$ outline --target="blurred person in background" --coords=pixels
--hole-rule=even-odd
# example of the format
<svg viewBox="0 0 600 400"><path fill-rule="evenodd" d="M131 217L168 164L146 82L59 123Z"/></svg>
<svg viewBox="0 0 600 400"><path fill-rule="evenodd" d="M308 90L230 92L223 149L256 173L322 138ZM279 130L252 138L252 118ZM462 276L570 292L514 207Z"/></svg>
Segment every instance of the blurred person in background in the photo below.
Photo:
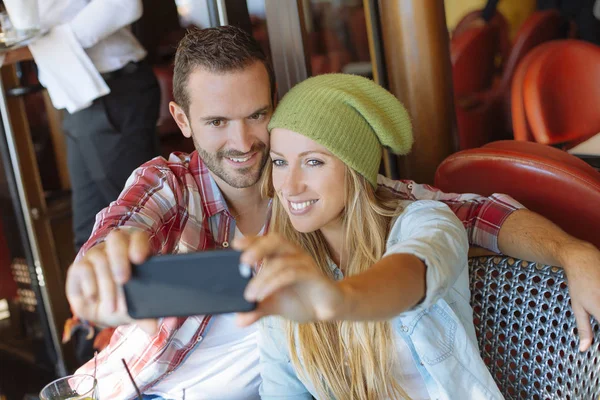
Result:
<svg viewBox="0 0 600 400"><path fill-rule="evenodd" d="M64 113L63 126L66 136L69 170L72 195L73 226L75 246L77 251L89 237L93 228L96 214L117 198L134 168L160 154L156 130L160 101L160 90L152 69L145 61L146 51L130 31L130 25L143 16L142 0L38 0L41 29L49 33L29 45L7 53L3 64L35 59L40 75L40 81L48 90L53 103L57 109L66 108L68 112ZM83 92L81 96L59 93L62 88L67 93L69 88ZM70 57L81 62L81 68L74 67ZM91 89L86 91L85 82L92 81Z"/></svg>
<svg viewBox="0 0 600 400"><path fill-rule="evenodd" d="M130 31L130 25L143 16L142 0L38 0L41 30L48 30L47 34L30 45L6 53L4 65L34 59L38 68L40 81L47 89L56 109L67 108L63 120L63 128L66 135L69 174L72 193L73 228L75 247L77 251L91 235L97 213L118 197L127 179L136 167L160 154L156 126L159 114L160 90L152 69L145 61L147 52ZM93 339L97 331L66 329L68 339L73 336L78 359L82 362L91 357ZM78 95L64 95L70 91ZM86 82L94 83L86 86Z"/></svg>

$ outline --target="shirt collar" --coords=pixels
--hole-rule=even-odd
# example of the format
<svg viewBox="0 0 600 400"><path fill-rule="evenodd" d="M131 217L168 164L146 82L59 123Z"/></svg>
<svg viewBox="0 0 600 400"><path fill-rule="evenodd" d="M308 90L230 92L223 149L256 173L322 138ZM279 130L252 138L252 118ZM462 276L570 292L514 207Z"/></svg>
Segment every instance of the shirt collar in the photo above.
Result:
<svg viewBox="0 0 600 400"><path fill-rule="evenodd" d="M204 207L206 214L209 218L222 212L226 212L231 216L226 202L216 182L210 173L206 165L195 150L190 156L190 169L193 173L194 178L198 187L203 200L202 203ZM266 233L268 230L271 215L272 203L272 198L269 202L264 230Z"/></svg>
<svg viewBox="0 0 600 400"><path fill-rule="evenodd" d="M206 214L209 218L222 212L226 212L229 214L228 206L216 182L211 175L208 168L195 150L191 155L190 160L190 169L192 172L202 199L202 203Z"/></svg>

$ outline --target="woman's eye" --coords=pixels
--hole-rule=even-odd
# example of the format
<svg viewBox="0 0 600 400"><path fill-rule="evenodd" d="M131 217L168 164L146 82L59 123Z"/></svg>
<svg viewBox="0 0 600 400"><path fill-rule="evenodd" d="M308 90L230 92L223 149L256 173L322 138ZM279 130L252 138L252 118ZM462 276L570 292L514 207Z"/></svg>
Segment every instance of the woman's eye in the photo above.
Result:
<svg viewBox="0 0 600 400"><path fill-rule="evenodd" d="M324 164L322 161L311 159L312 160L308 160L307 163L310 166L320 166Z"/></svg>
<svg viewBox="0 0 600 400"><path fill-rule="evenodd" d="M278 159L274 159L273 161L272 159L272 164L276 167L284 166L285 163L284 160Z"/></svg>

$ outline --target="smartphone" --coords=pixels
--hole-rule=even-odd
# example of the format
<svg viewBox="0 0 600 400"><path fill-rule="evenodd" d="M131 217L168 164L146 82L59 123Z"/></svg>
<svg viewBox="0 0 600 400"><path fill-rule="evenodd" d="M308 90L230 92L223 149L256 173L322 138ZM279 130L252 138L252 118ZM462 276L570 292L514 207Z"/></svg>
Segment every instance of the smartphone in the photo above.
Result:
<svg viewBox="0 0 600 400"><path fill-rule="evenodd" d="M215 250L192 253L154 256L142 264L132 266L132 278L123 286L129 315L136 319L175 316L185 316L250 311L256 308L256 303L246 301L242 295L252 275L252 267L240 263L240 252L232 250Z"/></svg>

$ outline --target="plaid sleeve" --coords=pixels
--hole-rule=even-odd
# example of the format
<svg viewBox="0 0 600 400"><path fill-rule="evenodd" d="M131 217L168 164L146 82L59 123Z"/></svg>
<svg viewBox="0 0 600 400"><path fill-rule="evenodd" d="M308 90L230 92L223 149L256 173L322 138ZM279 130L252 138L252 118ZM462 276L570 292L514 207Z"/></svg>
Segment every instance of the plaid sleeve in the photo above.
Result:
<svg viewBox="0 0 600 400"><path fill-rule="evenodd" d="M178 238L178 233L181 229L181 219L180 210L185 209L184 204L179 204L184 195L184 186L170 169L165 159L156 158L136 169L129 178L124 189L117 200L113 202L96 216L96 220L92 234L80 251L77 258L82 257L85 252L99 243L103 242L108 234L115 229L140 229L149 233L152 252L157 253L164 253L173 248Z"/></svg>
<svg viewBox="0 0 600 400"><path fill-rule="evenodd" d="M379 186L396 193L400 198L408 200L436 200L447 204L462 222L467 231L470 245L479 246L500 254L498 246L498 236L502 225L508 216L518 209L525 207L509 196L502 194L494 194L488 197L472 194L445 193L429 185L419 184L409 180L395 181L379 176Z"/></svg>
<svg viewBox="0 0 600 400"><path fill-rule="evenodd" d="M117 328L111 338L110 343L96 358L89 361L77 370L75 374L82 374L95 375L98 382L99 395L103 398L118 400L132 399L136 397L136 391L121 360L125 360L137 386L141 389L165 374L174 361L166 351L169 346L170 338L181 326L182 318L169 318L164 320L158 333L153 336L149 336L141 329L135 325L122 326Z"/></svg>
<svg viewBox="0 0 600 400"><path fill-rule="evenodd" d="M114 229L140 229L149 233L152 253L168 253L174 248L181 232L181 226L186 208L183 204L185 198L184 185L171 170L164 159L158 158L145 164L133 172L119 198L98 214L92 235L80 251L77 257L82 257L90 248L104 241L107 235ZM178 342L185 350L172 350L172 338L179 333L181 327L188 319L187 338L192 337L201 323L186 318L165 318L162 322L158 334L151 337L135 325L118 327L113 334L107 347L100 352L96 360L91 360L79 369L77 373L94 374L95 368L102 398L119 399L135 398L135 390L125 370L121 360L125 360L138 386L142 388L158 379L179 363L179 353L187 351L188 341ZM77 318L72 318L65 326L64 338L68 339L72 330L79 327Z"/></svg>
<svg viewBox="0 0 600 400"><path fill-rule="evenodd" d="M178 237L179 219L177 213L183 207L178 207L177 199L183 197L177 177L172 172L163 158L155 158L135 170L129 178L119 198L98 214L92 234L88 240L80 250L75 260L80 259L89 249L104 241L107 235L114 229L139 229L148 232L151 238L151 249L154 254L167 252L173 246ZM63 333L63 342L69 341L74 331L78 329L87 329L93 333L88 324L82 322L76 316L66 321Z"/></svg>

